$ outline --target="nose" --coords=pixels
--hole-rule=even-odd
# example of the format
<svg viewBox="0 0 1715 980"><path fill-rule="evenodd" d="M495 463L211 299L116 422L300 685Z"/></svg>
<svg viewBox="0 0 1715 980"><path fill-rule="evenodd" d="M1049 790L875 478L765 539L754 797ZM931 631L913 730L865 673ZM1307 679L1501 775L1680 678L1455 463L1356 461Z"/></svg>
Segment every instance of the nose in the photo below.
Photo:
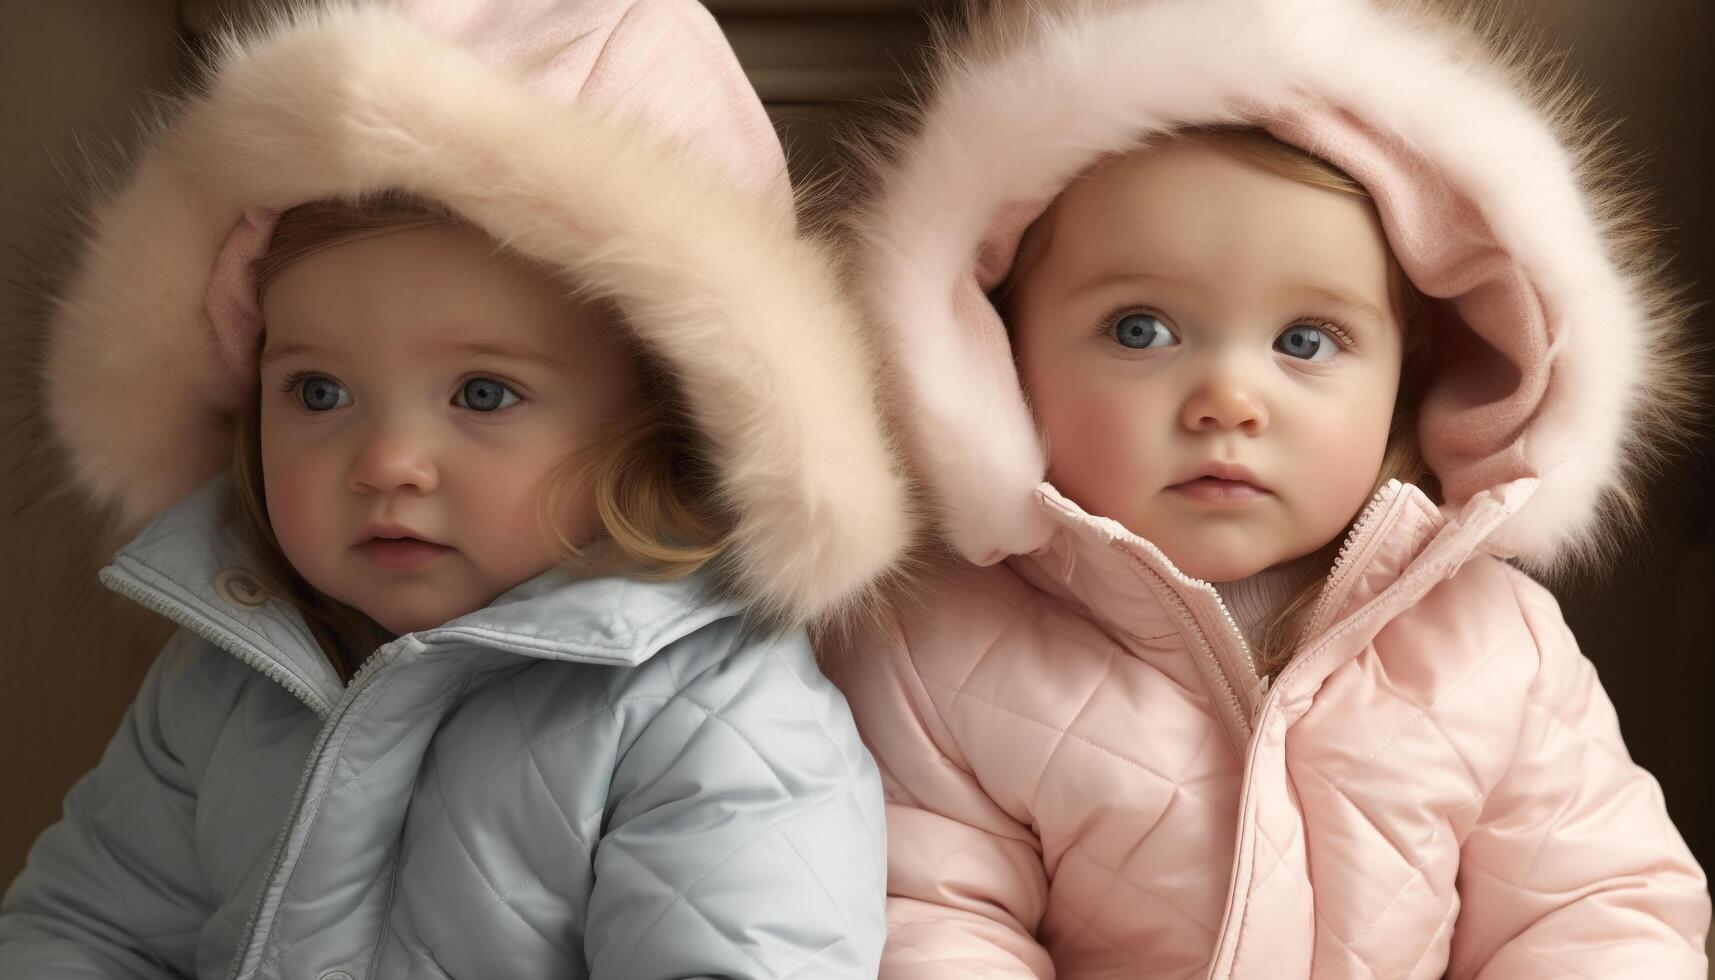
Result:
<svg viewBox="0 0 1715 980"><path fill-rule="evenodd" d="M364 432L348 473L348 488L359 493L388 493L396 491L431 492L438 486L438 472L428 437L409 426L377 420Z"/></svg>
<svg viewBox="0 0 1715 980"><path fill-rule="evenodd" d="M1186 399L1182 409L1182 422L1187 429L1194 432L1238 431L1249 436L1259 435L1267 429L1269 422L1268 411L1260 394L1236 365L1215 367L1202 378Z"/></svg>

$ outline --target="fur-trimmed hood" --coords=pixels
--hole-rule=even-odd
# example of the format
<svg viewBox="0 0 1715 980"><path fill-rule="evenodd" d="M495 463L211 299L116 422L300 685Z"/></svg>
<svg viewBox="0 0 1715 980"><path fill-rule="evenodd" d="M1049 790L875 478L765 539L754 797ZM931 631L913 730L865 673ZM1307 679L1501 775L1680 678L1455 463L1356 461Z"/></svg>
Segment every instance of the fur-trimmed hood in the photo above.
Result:
<svg viewBox="0 0 1715 980"><path fill-rule="evenodd" d="M1635 511L1633 481L1690 413L1685 355L1675 347L1683 313L1656 274L1635 205L1615 190L1565 80L1515 51L1503 55L1476 26L1429 13L1425 4L1371 0L1004 0L978 13L935 52L933 78L911 124L876 145L872 195L853 212L863 295L877 318L902 388L912 443L945 533L965 558L984 563L1041 548L1053 527L1035 496L1046 470L1043 447L1019 383L1005 329L987 294L1006 277L1023 231L1075 177L1105 155L1135 148L1153 135L1190 126L1257 126L1346 170L1372 193L1393 251L1413 283L1432 300L1434 366L1420 412L1420 441L1451 513L1478 494L1518 480L1537 479L1535 495L1484 546L1542 571L1603 547L1617 522Z"/></svg>
<svg viewBox="0 0 1715 980"><path fill-rule="evenodd" d="M220 42L204 86L165 123L119 187L92 211L83 258L50 318L45 368L52 423L82 487L134 529L228 464L233 413L255 383L236 372L222 322L221 268L266 245L253 221L305 201L396 189L441 203L517 252L564 274L570 285L613 302L645 346L673 371L718 463L724 492L737 515L733 567L739 590L776 614L809 618L847 601L896 560L908 534L902 483L876 408L869 356L823 250L797 233L783 155L765 114L713 19L694 0L415 0L311 4L257 31Z"/></svg>

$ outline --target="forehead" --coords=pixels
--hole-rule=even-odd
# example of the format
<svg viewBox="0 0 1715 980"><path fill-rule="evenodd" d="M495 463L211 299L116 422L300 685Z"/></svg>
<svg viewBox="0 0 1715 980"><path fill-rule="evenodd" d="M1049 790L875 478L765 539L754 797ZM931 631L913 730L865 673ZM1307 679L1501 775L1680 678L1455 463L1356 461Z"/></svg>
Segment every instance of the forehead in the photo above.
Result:
<svg viewBox="0 0 1715 980"><path fill-rule="evenodd" d="M1034 233L1040 254L1032 257L1043 273L1067 283L1138 273L1236 292L1248 289L1308 288L1350 293L1378 305L1387 299L1390 253L1373 204L1358 195L1315 186L1272 172L1210 146L1194 143L1167 143L1103 161L1072 182Z"/></svg>
<svg viewBox="0 0 1715 980"><path fill-rule="evenodd" d="M332 348L481 341L561 348L576 341L577 324L588 319L582 304L568 297L568 290L545 271L501 251L484 233L465 226L407 228L342 242L315 253L284 269L261 298L268 345L304 342Z"/></svg>

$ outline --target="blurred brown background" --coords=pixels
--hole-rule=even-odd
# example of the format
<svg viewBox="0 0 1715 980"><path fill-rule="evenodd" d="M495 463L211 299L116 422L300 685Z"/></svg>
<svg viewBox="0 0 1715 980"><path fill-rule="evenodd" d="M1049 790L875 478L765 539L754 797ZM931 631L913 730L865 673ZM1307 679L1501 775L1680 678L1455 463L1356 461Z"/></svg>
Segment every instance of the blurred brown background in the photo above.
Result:
<svg viewBox="0 0 1715 980"><path fill-rule="evenodd" d="M83 154L129 136L150 92L170 90L183 76L202 37L222 19L266 0L21 0L0 11L0 346L5 386L0 395L0 599L0 800L0 886L13 878L33 837L54 818L68 786L96 760L166 631L163 621L100 590L93 573L105 556L87 518L44 492L59 482L50 464L26 451L39 434L39 403L27 382L33 288L25 270L56 254L63 239L47 203L79 187ZM1648 532L1631 543L1620 562L1600 578L1556 585L1566 615L1616 703L1633 756L1662 782L1673 817L1706 868L1715 865L1715 800L1709 750L1715 739L1715 439L1715 428L1704 428L1700 444L1656 481ZM1715 3L1703 0L1497 0L1503 16L1567 52L1624 146L1638 156L1638 178L1653 190L1675 270L1703 308L1694 321L1712 377L1715 366L1715 166L1715 58ZM902 69L915 65L926 36L921 14L943 0L709 0L777 121L800 180L830 172L829 124L848 117L854 101L898 87Z"/></svg>

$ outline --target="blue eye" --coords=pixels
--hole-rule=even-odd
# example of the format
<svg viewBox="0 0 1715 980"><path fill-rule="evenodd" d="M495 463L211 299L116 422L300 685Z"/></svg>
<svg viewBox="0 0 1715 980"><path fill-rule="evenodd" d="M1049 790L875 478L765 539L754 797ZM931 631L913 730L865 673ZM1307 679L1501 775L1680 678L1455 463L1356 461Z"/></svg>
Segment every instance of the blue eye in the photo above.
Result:
<svg viewBox="0 0 1715 980"><path fill-rule="evenodd" d="M337 408L349 406L351 402L350 395L338 383L327 377L318 375L312 375L302 379L299 383L298 397L303 407L312 412L325 412Z"/></svg>
<svg viewBox="0 0 1715 980"><path fill-rule="evenodd" d="M1308 324L1298 324L1287 329L1276 340L1274 349L1291 357L1307 361L1325 361L1331 359L1338 351L1338 344L1331 339L1323 328Z"/></svg>
<svg viewBox="0 0 1715 980"><path fill-rule="evenodd" d="M1110 335L1123 346L1132 349L1147 349L1169 346L1178 340L1159 317L1145 313L1129 313L1119 318L1110 330Z"/></svg>
<svg viewBox="0 0 1715 980"><path fill-rule="evenodd" d="M487 413L496 411L516 403L520 400L516 392L503 383L492 378L481 377L471 379L464 384L455 398L455 404L475 411Z"/></svg>

